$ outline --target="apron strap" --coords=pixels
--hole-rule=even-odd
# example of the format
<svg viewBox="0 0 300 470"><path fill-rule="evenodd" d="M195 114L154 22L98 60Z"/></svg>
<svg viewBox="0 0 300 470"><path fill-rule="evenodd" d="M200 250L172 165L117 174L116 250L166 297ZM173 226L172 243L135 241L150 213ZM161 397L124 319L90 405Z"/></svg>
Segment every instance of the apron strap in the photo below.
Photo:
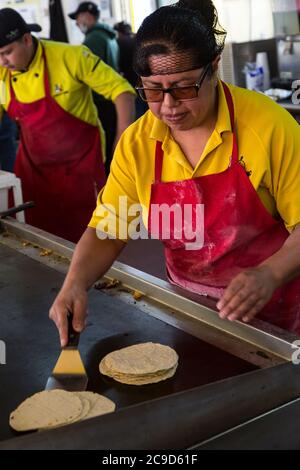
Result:
<svg viewBox="0 0 300 470"><path fill-rule="evenodd" d="M10 94L11 100L14 100L15 98L15 94L12 84L12 75L10 71L9 72L9 80Z"/></svg>
<svg viewBox="0 0 300 470"><path fill-rule="evenodd" d="M44 47L42 45L42 54L44 65L44 82L45 96L47 97L51 97L50 85L49 78L47 63L45 51Z"/></svg>
<svg viewBox="0 0 300 470"><path fill-rule="evenodd" d="M161 180L162 170L164 153L162 149L162 142L158 141L156 143L155 162L155 183L159 183Z"/></svg>
<svg viewBox="0 0 300 470"><path fill-rule="evenodd" d="M231 162L238 163L239 159L238 150L237 137L235 131L235 113L233 101L230 91L227 85L222 81L221 81L225 95L230 115L231 125L233 137L233 144L231 161L229 166L231 166Z"/></svg>

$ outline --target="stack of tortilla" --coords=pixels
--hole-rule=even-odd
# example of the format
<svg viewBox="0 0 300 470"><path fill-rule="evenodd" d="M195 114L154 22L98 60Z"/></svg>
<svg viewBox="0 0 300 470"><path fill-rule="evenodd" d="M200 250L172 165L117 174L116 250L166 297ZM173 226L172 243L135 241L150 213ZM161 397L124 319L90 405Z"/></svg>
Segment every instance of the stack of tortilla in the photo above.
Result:
<svg viewBox="0 0 300 470"><path fill-rule="evenodd" d="M90 392L69 392L62 390L47 390L35 394L24 401L10 415L10 426L17 431L25 431L54 428L80 421L115 411L115 405L112 401L105 397L96 393Z"/></svg>
<svg viewBox="0 0 300 470"><path fill-rule="evenodd" d="M118 350L112 352L105 356L100 363L99 368L101 373L110 377L121 383L133 385L141 385L160 382L174 376L178 363L178 355L171 347L156 343L149 342L134 345Z"/></svg>

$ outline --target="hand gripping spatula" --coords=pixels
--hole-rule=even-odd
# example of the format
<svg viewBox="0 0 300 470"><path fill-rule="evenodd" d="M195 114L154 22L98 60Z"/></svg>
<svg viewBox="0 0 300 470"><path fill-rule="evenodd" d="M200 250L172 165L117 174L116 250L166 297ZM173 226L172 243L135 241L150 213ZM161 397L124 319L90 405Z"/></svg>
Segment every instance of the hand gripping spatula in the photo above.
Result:
<svg viewBox="0 0 300 470"><path fill-rule="evenodd" d="M82 391L86 390L88 379L78 348L80 334L74 331L72 324L73 315L68 315L68 344L62 350L50 377L48 378L45 389L47 390L56 389L63 389L69 391Z"/></svg>

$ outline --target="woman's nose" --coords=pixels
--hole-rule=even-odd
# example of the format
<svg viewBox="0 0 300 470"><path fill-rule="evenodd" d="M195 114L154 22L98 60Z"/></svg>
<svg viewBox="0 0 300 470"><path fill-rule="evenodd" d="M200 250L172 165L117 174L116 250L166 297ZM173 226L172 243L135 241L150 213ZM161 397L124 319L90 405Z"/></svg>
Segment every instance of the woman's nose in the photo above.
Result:
<svg viewBox="0 0 300 470"><path fill-rule="evenodd" d="M170 92L165 92L164 95L163 104L167 105L165 106L173 107L178 105L179 103L179 101L174 98L171 94Z"/></svg>

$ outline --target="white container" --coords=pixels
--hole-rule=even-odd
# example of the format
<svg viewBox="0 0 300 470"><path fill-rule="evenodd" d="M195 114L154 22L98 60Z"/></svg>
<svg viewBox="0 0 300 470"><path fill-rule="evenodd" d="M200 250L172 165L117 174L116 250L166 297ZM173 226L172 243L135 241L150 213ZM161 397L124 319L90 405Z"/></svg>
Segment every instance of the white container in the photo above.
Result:
<svg viewBox="0 0 300 470"><path fill-rule="evenodd" d="M261 92L263 91L263 71L262 67L256 67L256 66L255 62L254 64L247 64L250 66L246 66L245 70L246 78L246 85L247 89L256 91Z"/></svg>
<svg viewBox="0 0 300 470"><path fill-rule="evenodd" d="M266 52L261 52L256 54L256 67L261 67L263 70L263 91L264 91L270 88L270 72L269 68L268 57Z"/></svg>
<svg viewBox="0 0 300 470"><path fill-rule="evenodd" d="M11 188L13 192L14 201L14 205L19 205L23 203L23 199L21 185L21 180L12 173L3 171L0 171L0 212L8 209L8 192ZM24 213L20 212L16 214L17 221L21 222L25 222Z"/></svg>

